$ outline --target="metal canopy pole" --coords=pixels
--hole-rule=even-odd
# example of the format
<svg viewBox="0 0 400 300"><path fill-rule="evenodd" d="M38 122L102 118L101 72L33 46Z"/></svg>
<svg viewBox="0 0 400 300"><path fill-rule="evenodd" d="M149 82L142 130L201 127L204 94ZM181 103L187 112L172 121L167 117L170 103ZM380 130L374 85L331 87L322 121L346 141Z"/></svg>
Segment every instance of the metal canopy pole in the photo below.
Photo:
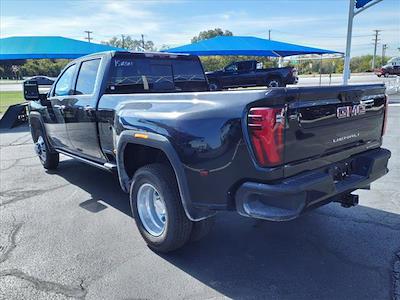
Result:
<svg viewBox="0 0 400 300"><path fill-rule="evenodd" d="M274 54L278 57L278 67L281 68L283 64L283 56L282 56L278 53L272 50L271 52Z"/></svg>
<svg viewBox="0 0 400 300"><path fill-rule="evenodd" d="M349 7L348 25L347 34L346 48L344 64L343 80L343 84L346 85L348 84L348 80L350 76L350 55L351 45L352 31L354 14L355 0L350 0Z"/></svg>
<svg viewBox="0 0 400 300"><path fill-rule="evenodd" d="M364 0L363 6L359 8L356 12L355 10L356 6L356 1L361 1L359 0L350 0L349 7L348 27L347 34L346 49L344 65L343 78L343 84L346 85L348 84L348 80L350 77L350 58L351 44L352 32L353 22L354 16L358 14L372 6L382 1L383 0Z"/></svg>
<svg viewBox="0 0 400 300"><path fill-rule="evenodd" d="M320 57L319 72L319 86L321 86L322 80L322 63L323 57L322 53Z"/></svg>

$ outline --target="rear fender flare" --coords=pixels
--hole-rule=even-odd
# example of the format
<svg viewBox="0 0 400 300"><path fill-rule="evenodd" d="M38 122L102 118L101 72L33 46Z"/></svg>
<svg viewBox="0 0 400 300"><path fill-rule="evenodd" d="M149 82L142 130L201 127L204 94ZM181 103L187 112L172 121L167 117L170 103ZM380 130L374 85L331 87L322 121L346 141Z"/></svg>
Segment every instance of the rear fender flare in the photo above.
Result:
<svg viewBox="0 0 400 300"><path fill-rule="evenodd" d="M283 77L279 74L269 74L271 75L267 75L265 78L266 81L268 81L272 79L279 79L282 83L283 81Z"/></svg>
<svg viewBox="0 0 400 300"><path fill-rule="evenodd" d="M173 168L178 185L180 195L183 207L188 218L193 221L198 221L213 216L215 212L207 209L194 207L191 200L186 176L181 162L175 150L168 139L164 136L154 133L146 132L147 138L141 138L135 137L135 134L140 134L143 136L143 131L127 130L122 132L118 139L116 157L118 175L121 187L124 192L129 192L132 178L130 178L125 169L124 162L124 153L125 149L128 144L137 144L158 149L164 152L170 163Z"/></svg>

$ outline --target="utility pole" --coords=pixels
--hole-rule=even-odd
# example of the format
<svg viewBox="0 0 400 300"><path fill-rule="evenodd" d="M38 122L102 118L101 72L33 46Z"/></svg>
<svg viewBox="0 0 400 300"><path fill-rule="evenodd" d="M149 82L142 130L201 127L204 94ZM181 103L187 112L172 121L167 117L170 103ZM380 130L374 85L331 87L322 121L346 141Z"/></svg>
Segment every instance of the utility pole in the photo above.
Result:
<svg viewBox="0 0 400 300"><path fill-rule="evenodd" d="M379 33L381 30L373 30L375 31L374 44L374 53L372 63L372 71L374 71L375 67L376 56L377 48L378 39Z"/></svg>
<svg viewBox="0 0 400 300"><path fill-rule="evenodd" d="M84 39L87 39L90 44L91 40L92 39L90 35L92 35L90 34L94 32L92 31L85 31L83 32L87 33L87 37Z"/></svg>
<svg viewBox="0 0 400 300"><path fill-rule="evenodd" d="M268 33L269 40L271 40L271 30L269 28Z"/></svg>
<svg viewBox="0 0 400 300"><path fill-rule="evenodd" d="M122 48L125 48L125 38L123 34L121 34Z"/></svg>
<svg viewBox="0 0 400 300"><path fill-rule="evenodd" d="M142 48L144 52L145 50L145 45L144 36L145 35L141 34Z"/></svg>
<svg viewBox="0 0 400 300"><path fill-rule="evenodd" d="M382 47L382 63L381 61L382 66L385 65L385 53L387 48L387 44L383 44Z"/></svg>

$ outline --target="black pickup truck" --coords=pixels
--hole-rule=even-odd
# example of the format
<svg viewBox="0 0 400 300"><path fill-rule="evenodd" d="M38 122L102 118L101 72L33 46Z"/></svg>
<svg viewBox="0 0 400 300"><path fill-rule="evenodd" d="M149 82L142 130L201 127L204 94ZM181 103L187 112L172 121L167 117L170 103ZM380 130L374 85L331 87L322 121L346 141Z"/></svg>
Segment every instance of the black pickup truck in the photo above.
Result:
<svg viewBox="0 0 400 300"><path fill-rule="evenodd" d="M224 69L213 72L207 72L206 74L212 90L219 90L229 88L258 86L277 87L284 87L288 84L296 84L298 81L297 71L294 67L270 68L265 69L261 68L261 63L255 60L234 62L226 66Z"/></svg>
<svg viewBox="0 0 400 300"><path fill-rule="evenodd" d="M163 253L179 248L189 241L199 239L209 231L216 212L227 210L235 211L244 216L274 221L291 220L316 207L335 201L345 206L356 205L358 197L349 193L357 189L368 188L371 182L386 174L390 152L381 147L384 132L387 100L384 85L282 88L214 92L208 90L208 83L199 60L196 56L159 53L106 52L80 58L69 63L57 79L48 95L40 95L34 82L29 82L24 91L29 104L29 121L36 152L45 169L57 169L60 153L115 174L119 179L122 190L129 194L132 212L140 232L150 248Z"/></svg>

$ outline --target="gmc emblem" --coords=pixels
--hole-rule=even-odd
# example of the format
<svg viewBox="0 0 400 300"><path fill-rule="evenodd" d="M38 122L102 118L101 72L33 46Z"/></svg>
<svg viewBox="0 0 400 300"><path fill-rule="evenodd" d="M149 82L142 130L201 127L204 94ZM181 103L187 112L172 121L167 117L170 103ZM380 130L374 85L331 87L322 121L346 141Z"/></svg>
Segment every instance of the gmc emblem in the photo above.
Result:
<svg viewBox="0 0 400 300"><path fill-rule="evenodd" d="M366 109L365 105L361 104L357 104L359 105L348 106L338 107L336 113L337 118L341 119L359 115L362 115L366 113Z"/></svg>

